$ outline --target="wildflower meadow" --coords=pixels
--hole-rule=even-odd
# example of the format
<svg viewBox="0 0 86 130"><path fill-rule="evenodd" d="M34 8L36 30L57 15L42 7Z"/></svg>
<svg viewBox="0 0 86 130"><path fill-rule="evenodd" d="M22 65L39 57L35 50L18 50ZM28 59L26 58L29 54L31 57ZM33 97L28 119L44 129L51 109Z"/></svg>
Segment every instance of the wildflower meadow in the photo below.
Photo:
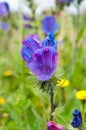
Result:
<svg viewBox="0 0 86 130"><path fill-rule="evenodd" d="M86 130L86 10L82 11L81 6L85 0L54 0L54 6L48 8L46 3L47 0L43 2L45 8L43 11L42 4L40 9L37 15L37 11L38 3L34 0L25 0L27 11L21 5L23 0L18 0L19 5L18 10L12 11L11 7L8 1L0 1L0 130ZM76 11L75 15L70 12ZM70 7L69 11L65 10ZM50 1L48 5L52 2ZM16 7L15 5L12 6Z"/></svg>

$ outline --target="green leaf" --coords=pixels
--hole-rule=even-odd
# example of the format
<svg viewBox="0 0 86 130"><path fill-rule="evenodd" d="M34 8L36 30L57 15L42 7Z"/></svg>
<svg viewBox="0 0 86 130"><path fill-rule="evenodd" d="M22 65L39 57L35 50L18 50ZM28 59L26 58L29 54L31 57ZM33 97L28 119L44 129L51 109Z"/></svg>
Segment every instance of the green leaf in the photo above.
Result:
<svg viewBox="0 0 86 130"><path fill-rule="evenodd" d="M79 32L75 41L76 41L77 44L80 40L84 32L84 28L82 27Z"/></svg>

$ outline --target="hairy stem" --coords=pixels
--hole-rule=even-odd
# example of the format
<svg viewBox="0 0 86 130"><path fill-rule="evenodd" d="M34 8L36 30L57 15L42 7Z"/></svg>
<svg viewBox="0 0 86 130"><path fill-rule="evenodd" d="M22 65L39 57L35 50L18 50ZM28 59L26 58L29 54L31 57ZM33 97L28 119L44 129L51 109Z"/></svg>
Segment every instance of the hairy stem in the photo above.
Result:
<svg viewBox="0 0 86 130"><path fill-rule="evenodd" d="M51 122L53 119L53 115L52 114L54 111L54 96L52 84L51 83L49 84L50 88L50 103L51 109L50 118Z"/></svg>

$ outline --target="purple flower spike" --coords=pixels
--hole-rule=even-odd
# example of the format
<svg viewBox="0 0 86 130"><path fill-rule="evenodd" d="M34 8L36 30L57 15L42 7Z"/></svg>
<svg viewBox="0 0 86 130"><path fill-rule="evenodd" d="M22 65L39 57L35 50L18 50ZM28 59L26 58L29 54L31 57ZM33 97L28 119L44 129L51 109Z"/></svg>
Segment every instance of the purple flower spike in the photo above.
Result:
<svg viewBox="0 0 86 130"><path fill-rule="evenodd" d="M52 47L44 47L46 48L38 49L35 53L33 59L30 66L31 71L36 75L39 80L44 81L50 79L54 73L55 73L58 59L58 54L56 50Z"/></svg>
<svg viewBox="0 0 86 130"><path fill-rule="evenodd" d="M47 130L65 130L62 126L55 123L51 121L50 120L47 124Z"/></svg>
<svg viewBox="0 0 86 130"><path fill-rule="evenodd" d="M32 34L26 37L25 38L22 43L25 47L26 46L34 53L36 50L41 48L41 41L39 39L38 35L34 34Z"/></svg>
<svg viewBox="0 0 86 130"><path fill-rule="evenodd" d="M5 2L0 2L0 17L5 16L9 14L9 7L7 3Z"/></svg>
<svg viewBox="0 0 86 130"><path fill-rule="evenodd" d="M45 16L42 20L42 29L46 35L47 34L52 32L56 32L58 28L58 23L57 25L56 20L54 16Z"/></svg>

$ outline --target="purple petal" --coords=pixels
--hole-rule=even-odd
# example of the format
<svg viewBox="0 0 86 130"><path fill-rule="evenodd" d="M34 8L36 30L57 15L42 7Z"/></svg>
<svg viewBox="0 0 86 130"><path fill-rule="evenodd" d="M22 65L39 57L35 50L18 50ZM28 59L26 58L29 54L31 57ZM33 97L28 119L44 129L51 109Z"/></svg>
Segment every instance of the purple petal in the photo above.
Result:
<svg viewBox="0 0 86 130"><path fill-rule="evenodd" d="M38 35L34 34L32 34L26 37L25 38L22 43L23 45L28 46L29 49L34 53L36 50L41 48L41 41L39 39Z"/></svg>
<svg viewBox="0 0 86 130"><path fill-rule="evenodd" d="M24 46L21 51L22 58L29 64L32 60L33 56L33 52L26 46Z"/></svg>
<svg viewBox="0 0 86 130"><path fill-rule="evenodd" d="M44 47L46 48L38 49L34 55L33 59L30 66L31 71L36 75L38 79L44 81L50 79L54 73L55 73L58 59L58 55L56 51L53 47Z"/></svg>
<svg viewBox="0 0 86 130"><path fill-rule="evenodd" d="M47 130L65 130L62 126L55 123L51 121L50 120L47 124Z"/></svg>

